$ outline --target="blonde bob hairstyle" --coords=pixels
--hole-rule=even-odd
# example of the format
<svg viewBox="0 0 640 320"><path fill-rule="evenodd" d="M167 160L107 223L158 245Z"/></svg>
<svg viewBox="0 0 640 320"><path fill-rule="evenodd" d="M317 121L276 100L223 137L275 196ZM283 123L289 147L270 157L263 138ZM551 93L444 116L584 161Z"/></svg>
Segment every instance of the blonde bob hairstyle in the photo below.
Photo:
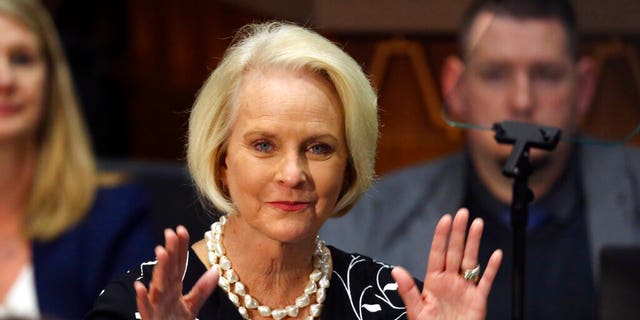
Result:
<svg viewBox="0 0 640 320"><path fill-rule="evenodd" d="M280 68L287 70L303 70L320 74L327 78L335 88L343 109L347 147L349 154L344 185L334 211L334 216L344 215L370 186L373 180L375 155L378 133L377 96L368 79L358 64L350 56L327 39L312 30L282 21L246 25L238 31L233 42L218 65L201 88L190 115L187 154L188 167L199 192L207 204L227 215L235 212L235 208L221 181L220 170L226 154L227 144L236 115L239 88L244 75L253 69Z"/></svg>
<svg viewBox="0 0 640 320"><path fill-rule="evenodd" d="M47 78L44 90L46 99L43 108L43 117L40 121L37 144L38 148L36 168L28 199L25 221L25 233L30 239L51 240L73 226L84 217L94 199L96 190L96 166L83 120L79 112L79 108L68 65L54 25L48 12L37 0L0 0L0 14L11 18L27 27L38 38L42 57L45 61Z"/></svg>

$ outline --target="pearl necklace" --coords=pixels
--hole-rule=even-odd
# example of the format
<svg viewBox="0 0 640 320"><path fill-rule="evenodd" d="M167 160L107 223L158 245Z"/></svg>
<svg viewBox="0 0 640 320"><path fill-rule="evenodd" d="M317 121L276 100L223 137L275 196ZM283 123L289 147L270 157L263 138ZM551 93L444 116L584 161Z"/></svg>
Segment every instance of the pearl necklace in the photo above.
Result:
<svg viewBox="0 0 640 320"><path fill-rule="evenodd" d="M272 317L277 320L287 317L296 317L300 309L309 306L311 314L304 319L311 320L319 318L326 295L326 290L329 286L330 272L329 260L330 254L323 241L316 239L316 249L313 256L314 269L309 276L309 281L301 295L295 299L295 303L279 309L273 309L265 305L261 305L256 299L247 293L246 287L240 280L232 268L231 261L227 256L222 241L223 229L228 220L224 215L211 225L211 230L206 232L204 236L207 240L208 258L212 268L217 270L220 275L218 284L227 294L231 302L237 307L240 314L244 319L250 319L249 309L256 309L262 317ZM316 303L312 305L310 297L315 293Z"/></svg>

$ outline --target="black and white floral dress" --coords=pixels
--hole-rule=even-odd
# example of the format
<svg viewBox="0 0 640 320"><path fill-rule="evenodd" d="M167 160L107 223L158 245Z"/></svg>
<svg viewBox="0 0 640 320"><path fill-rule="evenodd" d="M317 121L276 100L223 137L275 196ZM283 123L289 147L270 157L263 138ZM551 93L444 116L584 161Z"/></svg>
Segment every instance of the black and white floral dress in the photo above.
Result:
<svg viewBox="0 0 640 320"><path fill-rule="evenodd" d="M393 267L376 261L363 255L347 253L328 245L332 256L333 264L333 272L320 319L324 320L349 319L359 320L370 319L390 320L397 319L406 319L406 313L405 308L397 292L397 285L389 273ZM141 319L137 311L133 286L134 280L140 280L148 286L155 261L141 264L138 270L132 271L107 286L98 298L92 311L87 315L86 319ZM198 315L198 319L243 320L236 308L227 297L223 290L217 288L205 304ZM184 293L189 291L206 269L194 252L190 249L184 279ZM422 287L422 283L417 283L418 287Z"/></svg>

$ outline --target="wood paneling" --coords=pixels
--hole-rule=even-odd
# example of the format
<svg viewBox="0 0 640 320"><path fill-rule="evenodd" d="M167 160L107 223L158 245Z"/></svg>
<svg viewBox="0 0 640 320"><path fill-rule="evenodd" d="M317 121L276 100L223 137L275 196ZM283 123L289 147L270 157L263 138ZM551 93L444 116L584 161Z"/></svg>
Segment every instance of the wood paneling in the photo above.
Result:
<svg viewBox="0 0 640 320"><path fill-rule="evenodd" d="M124 107L127 111L130 154L132 158L177 161L183 160L188 111L200 86L221 57L234 31L245 23L265 19L261 14L236 7L229 1L203 1L138 0L127 2L127 52L117 65L122 69L115 72L124 91ZM463 143L460 132L444 126L438 112L441 98L439 82L441 64L446 56L457 51L454 34L368 32L357 31L349 32L320 28L320 32L336 42L355 58L371 76L380 96L381 135L378 154L377 171L382 174L401 167L429 159L457 150ZM602 75L592 114L584 124L591 129L602 125L602 130L615 136L620 128L640 119L640 83L637 70L639 39L627 34L617 38L605 35L587 39L587 50L598 54L602 69Z"/></svg>

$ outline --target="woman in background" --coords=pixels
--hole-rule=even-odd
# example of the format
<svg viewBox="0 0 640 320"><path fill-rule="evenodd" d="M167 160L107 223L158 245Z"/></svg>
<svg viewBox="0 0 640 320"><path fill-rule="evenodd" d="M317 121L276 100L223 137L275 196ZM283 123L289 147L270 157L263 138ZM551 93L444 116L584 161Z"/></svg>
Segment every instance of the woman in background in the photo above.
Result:
<svg viewBox="0 0 640 320"><path fill-rule="evenodd" d="M55 28L47 11L39 2L31 0L0 0L0 229L0 318L14 316L31 318L46 317L65 319L78 319L88 310L101 289L114 274L120 274L136 262L147 257L153 246L148 218L148 205L144 191L132 184L123 185L116 179L98 174L83 120L80 114L69 70Z"/></svg>

